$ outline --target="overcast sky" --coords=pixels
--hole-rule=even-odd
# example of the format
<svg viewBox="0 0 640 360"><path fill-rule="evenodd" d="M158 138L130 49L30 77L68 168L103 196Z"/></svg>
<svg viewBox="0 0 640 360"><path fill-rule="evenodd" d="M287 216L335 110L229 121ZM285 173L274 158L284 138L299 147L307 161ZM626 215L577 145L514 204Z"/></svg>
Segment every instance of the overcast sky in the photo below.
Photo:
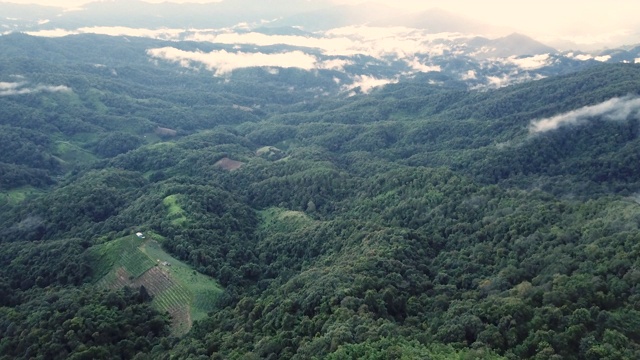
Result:
<svg viewBox="0 0 640 360"><path fill-rule="evenodd" d="M616 43L624 39L623 43L640 43L640 22L636 20L640 12L640 0L520 0L516 1L510 0L404 0L382 1L374 0L372 1L403 9L415 11L438 7L492 25L509 27L541 40L557 42L558 38L580 43L595 42L604 43L609 42ZM7 2L24 3L36 3L53 6L75 7L90 1L82 0L11 0ZM361 4L364 0L331 0L336 3L347 4ZM216 2L209 0L193 0L187 1L175 0L172 2ZM163 2L167 0L146 0L150 2Z"/></svg>

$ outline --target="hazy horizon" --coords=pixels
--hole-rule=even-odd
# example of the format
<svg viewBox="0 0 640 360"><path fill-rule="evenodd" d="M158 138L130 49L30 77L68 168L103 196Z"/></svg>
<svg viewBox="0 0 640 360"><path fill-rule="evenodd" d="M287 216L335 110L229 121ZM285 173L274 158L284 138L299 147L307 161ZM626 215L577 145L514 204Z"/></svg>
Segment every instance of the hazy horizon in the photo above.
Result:
<svg viewBox="0 0 640 360"><path fill-rule="evenodd" d="M482 2L466 0L442 1L427 1L409 0L387 1L330 0L336 4L348 4L377 3L408 12L416 12L434 8L439 8L482 23L503 28L507 31L524 33L552 46L563 49L563 44L576 44L586 48L614 47L622 45L630 45L639 43L640 28L635 20L635 16L640 10L640 2L625 0L611 2L595 1L565 1L561 2L548 0L511 2L498 0L489 0ZM76 8L92 1L80 0L11 0L4 3L35 4L71 8ZM215 3L221 1L201 0L192 0L186 1L174 0L168 2L183 3ZM162 3L166 0L143 0L150 3Z"/></svg>

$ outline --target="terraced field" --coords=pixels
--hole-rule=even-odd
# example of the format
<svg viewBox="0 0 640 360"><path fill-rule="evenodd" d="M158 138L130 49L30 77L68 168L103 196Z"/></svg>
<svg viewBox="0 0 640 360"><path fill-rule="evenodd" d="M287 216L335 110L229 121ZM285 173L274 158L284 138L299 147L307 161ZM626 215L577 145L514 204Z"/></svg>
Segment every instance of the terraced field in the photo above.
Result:
<svg viewBox="0 0 640 360"><path fill-rule="evenodd" d="M153 298L152 303L158 310L168 312L172 319L172 329L175 335L182 335L189 331L193 322L206 316L208 312L215 310L216 302L223 290L218 285L215 280L195 271L187 265L170 256L161 248L160 244L149 236L144 240L132 235L96 246L90 250L96 259L95 270L99 274L95 286L102 288L116 289L126 286L137 288L143 286Z"/></svg>

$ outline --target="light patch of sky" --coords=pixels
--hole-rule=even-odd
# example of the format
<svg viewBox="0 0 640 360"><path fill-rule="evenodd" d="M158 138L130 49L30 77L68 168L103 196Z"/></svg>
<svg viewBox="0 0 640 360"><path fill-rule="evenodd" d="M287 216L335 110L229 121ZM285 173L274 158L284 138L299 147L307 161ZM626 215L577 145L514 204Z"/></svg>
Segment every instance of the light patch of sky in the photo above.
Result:
<svg viewBox="0 0 640 360"><path fill-rule="evenodd" d="M506 0L394 0L390 1L378 0L331 0L337 4L359 4L367 2L373 2L408 11L418 11L433 8L439 8L497 25L509 26L529 29L533 28L541 30L550 29L568 31L573 31L582 28L618 28L623 23L631 23L637 18L637 14L640 9L640 3L636 0L612 0L608 1L596 0L535 0L510 1ZM37 4L64 7L73 7L82 5L94 1L88 0L9 0L5 2L28 4ZM177 3L216 3L224 0L143 0L150 3L172 2Z"/></svg>
<svg viewBox="0 0 640 360"><path fill-rule="evenodd" d="M500 0L394 0L390 1L380 0L331 0L337 4L358 4L369 1L412 12L434 8L440 8L490 25L507 27L534 37L542 41L564 41L578 44L628 42L630 38L640 42L640 27L637 22L637 15L640 11L640 0L562 0L524 0L520 1ZM71 8L80 6L91 1L85 0L10 0L7 2L22 3L33 3ZM171 2L209 3L218 2L210 0L172 0ZM165 2L167 0L144 0L153 3Z"/></svg>
<svg viewBox="0 0 640 360"><path fill-rule="evenodd" d="M50 6L67 8L76 7L92 2L108 2L111 0L4 0L1 2L5 2L21 4L34 4ZM214 3L220 1L204 0L144 0L145 2L152 3L161 3L165 2L182 3Z"/></svg>
<svg viewBox="0 0 640 360"><path fill-rule="evenodd" d="M640 0L612 0L608 1L594 0L542 0L530 1L486 0L482 1L470 0L407 0L379 1L375 2L410 11L417 11L438 8L484 23L508 28L533 36L542 41L559 40L581 44L614 42L619 39L635 36L636 42L640 41L640 28L637 24L637 15L640 10ZM337 3L354 4L361 3L361 0L333 0Z"/></svg>
<svg viewBox="0 0 640 360"><path fill-rule="evenodd" d="M393 1L372 1L410 11L418 11L433 8L439 8L495 25L532 29L540 31L554 30L571 31L587 28L619 27L621 23L631 23L636 19L636 15L640 8L640 2L633 0L612 0L607 2L599 0L584 0L580 1L568 0L559 1L555 0L518 1L492 0L477 1L473 0L433 0L429 1L413 0L397 0ZM333 0L339 3L355 4L363 2L359 0Z"/></svg>

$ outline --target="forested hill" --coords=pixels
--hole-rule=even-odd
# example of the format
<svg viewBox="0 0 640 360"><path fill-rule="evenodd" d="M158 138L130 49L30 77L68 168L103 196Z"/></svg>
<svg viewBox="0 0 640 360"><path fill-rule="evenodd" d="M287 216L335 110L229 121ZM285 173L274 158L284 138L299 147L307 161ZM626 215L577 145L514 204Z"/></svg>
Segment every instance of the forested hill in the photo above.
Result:
<svg viewBox="0 0 640 360"><path fill-rule="evenodd" d="M576 72L494 90L476 91L448 79L433 83L434 73L377 89L366 95L341 92L331 73L282 68L276 76L258 68L238 69L226 78L214 77L211 72L152 61L144 53L152 40L81 36L54 41L14 35L0 38L6 49L0 56L0 359L28 358L401 359L629 359L640 358L639 157L640 64L605 64ZM170 328L172 312L165 313L152 289L103 286L107 265L123 263L115 249L130 249L154 265L155 243L127 244L137 231L149 234L163 249L197 273L212 277L224 289L212 310L183 336ZM122 284L138 284L147 268L120 278ZM84 43L110 44L109 52L97 47L72 47ZM214 300L193 296L196 304Z"/></svg>

